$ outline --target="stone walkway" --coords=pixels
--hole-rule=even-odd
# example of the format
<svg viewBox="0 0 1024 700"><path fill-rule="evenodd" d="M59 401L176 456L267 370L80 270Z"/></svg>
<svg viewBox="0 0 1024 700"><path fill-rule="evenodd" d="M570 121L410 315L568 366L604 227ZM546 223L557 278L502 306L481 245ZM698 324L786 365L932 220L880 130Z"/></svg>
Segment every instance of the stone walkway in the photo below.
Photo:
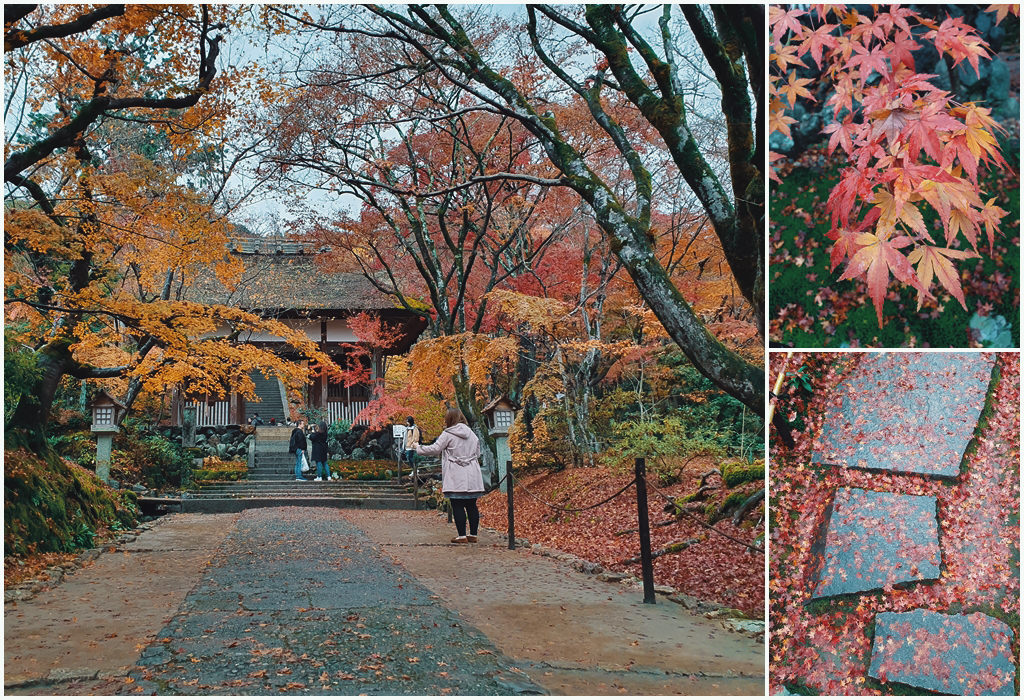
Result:
<svg viewBox="0 0 1024 700"><path fill-rule="evenodd" d="M855 596L874 592L889 596L898 588L939 580L950 568L942 553L962 550L962 543L945 542L938 518L946 496L966 478L962 473L965 451L973 438L991 378L994 359L991 354L963 353L882 353L865 357L839 389L844 397L837 410L827 416L813 453L814 463L842 465L849 469L867 468L881 473L874 490L841 487L836 489L817 548L821 555L812 599L823 620ZM964 615L959 609L917 609L876 614L868 675L878 681L949 694L985 694L1012 695L1017 672L1013 650L1014 632L1006 623L980 611ZM939 480L935 496L900 492L886 474L912 474Z"/></svg>
<svg viewBox="0 0 1024 700"><path fill-rule="evenodd" d="M9 694L327 694L508 695L546 693L585 694L761 694L763 690L763 645L669 602L644 607L637 591L599 581L551 559L508 551L494 534L485 532L477 546L448 545L450 526L432 512L340 511L336 509L288 507L252 510L232 515L169 515L121 551L104 552L97 560L31 600L8 604L5 610L5 691Z"/></svg>

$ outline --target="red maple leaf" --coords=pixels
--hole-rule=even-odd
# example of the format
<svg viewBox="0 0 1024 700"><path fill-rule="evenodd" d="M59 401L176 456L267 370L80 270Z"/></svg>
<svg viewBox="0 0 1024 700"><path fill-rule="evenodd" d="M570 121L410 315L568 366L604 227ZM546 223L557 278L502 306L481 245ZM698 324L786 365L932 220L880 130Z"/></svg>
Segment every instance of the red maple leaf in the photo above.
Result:
<svg viewBox="0 0 1024 700"><path fill-rule="evenodd" d="M823 128L823 132L831 135L828 146L828 151L830 155L837 145L841 145L844 151L848 154L852 153L853 149L852 138L860 132L862 125L852 123L852 117L848 115L842 123L832 123Z"/></svg>
<svg viewBox="0 0 1024 700"><path fill-rule="evenodd" d="M899 250L914 242L909 236L900 236L890 239L881 238L873 233L862 233L854 241L860 247L851 259L840 280L851 279L865 274L869 294L874 304L879 325L883 326L882 308L888 285L890 271L897 280L910 285L929 296L931 296L921 283L908 260Z"/></svg>

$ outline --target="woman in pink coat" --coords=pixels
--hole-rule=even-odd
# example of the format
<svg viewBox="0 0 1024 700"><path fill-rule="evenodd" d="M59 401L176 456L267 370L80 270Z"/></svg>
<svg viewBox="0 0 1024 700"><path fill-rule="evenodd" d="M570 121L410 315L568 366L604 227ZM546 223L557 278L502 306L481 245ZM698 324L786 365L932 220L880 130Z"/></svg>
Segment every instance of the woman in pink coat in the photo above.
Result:
<svg viewBox="0 0 1024 700"><path fill-rule="evenodd" d="M475 500L485 493L479 459L479 440L466 423L466 419L458 408L448 408L445 417L445 430L431 445L415 445L417 455L430 456L441 455L442 465L442 491L451 503L458 536L450 541L459 544L478 541L479 511ZM467 518L470 530L467 536Z"/></svg>

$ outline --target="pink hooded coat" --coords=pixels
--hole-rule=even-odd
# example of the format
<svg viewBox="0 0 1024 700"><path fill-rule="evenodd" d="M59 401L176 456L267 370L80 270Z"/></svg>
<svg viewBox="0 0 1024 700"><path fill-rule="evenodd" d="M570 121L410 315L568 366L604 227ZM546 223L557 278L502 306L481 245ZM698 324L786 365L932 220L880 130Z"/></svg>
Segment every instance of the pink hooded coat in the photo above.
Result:
<svg viewBox="0 0 1024 700"><path fill-rule="evenodd" d="M479 439L466 424L458 423L445 429L433 444L416 446L417 454L425 456L442 455L442 491L446 493L483 493L484 487L479 460Z"/></svg>

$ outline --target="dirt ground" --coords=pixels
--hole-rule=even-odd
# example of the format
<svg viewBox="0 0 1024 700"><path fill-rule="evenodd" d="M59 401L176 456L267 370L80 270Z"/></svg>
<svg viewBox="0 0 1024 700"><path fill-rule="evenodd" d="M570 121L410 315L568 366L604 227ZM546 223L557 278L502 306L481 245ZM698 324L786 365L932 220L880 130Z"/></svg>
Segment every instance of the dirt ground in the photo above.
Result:
<svg viewBox="0 0 1024 700"><path fill-rule="evenodd" d="M384 511L350 511L345 514L404 568L487 635L503 653L517 660L529 675L553 694L577 695L594 694L763 694L764 644L724 629L719 622L706 619L662 598L654 605L643 605L641 592L618 584L604 582L551 558L535 556L524 550L508 551L506 539L484 529L476 545L459 546L447 544L455 529L436 513L423 511L397 518Z"/></svg>

